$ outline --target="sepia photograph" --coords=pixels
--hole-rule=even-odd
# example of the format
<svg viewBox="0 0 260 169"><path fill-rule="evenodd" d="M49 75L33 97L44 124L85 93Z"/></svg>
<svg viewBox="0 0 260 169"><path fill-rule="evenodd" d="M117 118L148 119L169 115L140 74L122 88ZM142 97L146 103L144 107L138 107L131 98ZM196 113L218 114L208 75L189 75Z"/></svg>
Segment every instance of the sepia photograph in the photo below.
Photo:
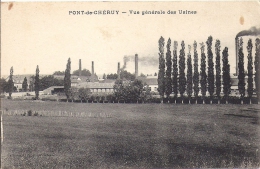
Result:
<svg viewBox="0 0 260 169"><path fill-rule="evenodd" d="M193 1L137 2L110 1L82 2L1 2L0 114L1 118L1 169L33 169L44 168L67 169L88 169L191 168L260 168L260 0L250 1Z"/></svg>

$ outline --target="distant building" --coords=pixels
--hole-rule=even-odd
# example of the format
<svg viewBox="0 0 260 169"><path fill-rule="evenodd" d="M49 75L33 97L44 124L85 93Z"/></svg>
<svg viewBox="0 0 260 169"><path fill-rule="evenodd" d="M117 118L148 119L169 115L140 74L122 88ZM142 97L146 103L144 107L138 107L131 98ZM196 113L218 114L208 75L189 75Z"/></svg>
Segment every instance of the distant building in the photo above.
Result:
<svg viewBox="0 0 260 169"><path fill-rule="evenodd" d="M89 88L92 93L113 93L114 91L113 86L114 88L114 82L111 83L105 82L106 83L102 82L104 83L94 82L83 82L81 83L80 83L75 87L80 88Z"/></svg>
<svg viewBox="0 0 260 169"><path fill-rule="evenodd" d="M140 77L137 77L137 79L142 81L146 86L147 84L151 92L158 92L158 80L157 82L158 78L155 76L142 77L138 76Z"/></svg>
<svg viewBox="0 0 260 169"><path fill-rule="evenodd" d="M51 95L60 93L64 93L64 86L52 86L48 88L44 90L43 89L43 94L46 95Z"/></svg>
<svg viewBox="0 0 260 169"><path fill-rule="evenodd" d="M35 75L27 74L29 75L13 75L13 80L15 88L16 86L17 92L21 92L23 90L22 88L22 84L24 80L25 76L27 78L28 90L30 89L30 85L31 85L33 79L30 78ZM7 81L9 80L9 76L8 76L4 79ZM39 77L41 78L47 75L40 75Z"/></svg>
<svg viewBox="0 0 260 169"><path fill-rule="evenodd" d="M90 76L83 76L71 75L71 85L72 87L76 87L79 83L86 82L98 82L98 77L96 75ZM54 75L54 78L62 80L64 79L64 75Z"/></svg>

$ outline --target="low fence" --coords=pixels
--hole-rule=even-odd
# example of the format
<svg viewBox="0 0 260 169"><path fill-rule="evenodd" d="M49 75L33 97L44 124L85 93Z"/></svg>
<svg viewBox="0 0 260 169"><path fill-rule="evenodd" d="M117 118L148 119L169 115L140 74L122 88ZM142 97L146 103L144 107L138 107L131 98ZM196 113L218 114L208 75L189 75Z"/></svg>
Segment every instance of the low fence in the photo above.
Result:
<svg viewBox="0 0 260 169"><path fill-rule="evenodd" d="M179 96L177 99L171 98L168 99L166 98L163 99L163 103L167 103L188 104L203 104L203 102L206 104L210 104L211 102L212 101L212 104L218 104L218 103L222 104L226 104L226 99L222 98L220 100L217 98L213 98L212 100L208 97L206 97L203 99L202 97L198 97L196 100L193 96L190 100L188 97L180 98ZM78 100L73 100L69 99L68 102L81 103L140 103L161 103L161 98L156 98L154 97L149 99L143 100L142 99L136 100L116 100L118 99L105 100L99 99L101 100L86 100L88 101L82 100L84 101ZM230 104L241 104L241 99L237 97L231 96L233 97L229 97L228 102ZM243 104L250 104L250 99L247 97L246 96L243 100ZM252 97L254 98L251 98L251 103L254 104L258 104L258 100L256 97ZM58 101L63 102L67 102L67 99L59 99ZM48 100L51 101L56 101L58 100ZM47 99L46 99L43 101L47 101Z"/></svg>
<svg viewBox="0 0 260 169"><path fill-rule="evenodd" d="M46 111L42 110L38 111L26 110L9 110L7 111L3 110L2 113L4 115L11 116L15 116L19 115L24 116L40 116L57 117L81 117L98 118L110 118L112 117L111 113L96 113L88 112L90 113L84 112L77 112L59 111Z"/></svg>
<svg viewBox="0 0 260 169"><path fill-rule="evenodd" d="M137 100L135 99L122 99L118 100L117 98L113 97L104 97L88 98L87 100L73 99L75 100L69 99L68 98L68 102L81 103L161 103L161 99L160 96L156 95L152 95L152 97L148 99L146 98L141 98ZM212 101L207 95L204 99L200 96L196 99L192 96L190 99L186 96L182 97L184 98L179 97L175 99L176 98L170 97L169 99L165 98L163 99L163 103L173 103L182 104L180 103L187 104L201 104L206 103L204 104L209 104L212 102L212 104L218 104L218 103L222 104L226 104L226 100L227 99L223 98L218 99L217 97L213 97ZM50 101L67 102L67 100L65 97L53 96L42 96L41 95L40 100L45 101ZM241 104L241 99L238 97L234 96L230 96L227 100L229 104ZM33 100L35 99L31 96L26 96L22 97L13 97L12 100L22 101L23 100ZM254 104L258 104L258 100L256 96L251 98L251 103ZM250 104L250 100L248 97L244 97L243 102L243 104Z"/></svg>

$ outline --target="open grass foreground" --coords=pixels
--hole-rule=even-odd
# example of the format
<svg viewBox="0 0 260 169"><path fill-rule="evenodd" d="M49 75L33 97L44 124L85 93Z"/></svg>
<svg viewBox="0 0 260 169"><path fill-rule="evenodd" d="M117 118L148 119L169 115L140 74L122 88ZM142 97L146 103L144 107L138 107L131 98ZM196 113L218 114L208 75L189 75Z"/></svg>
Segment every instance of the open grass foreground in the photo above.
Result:
<svg viewBox="0 0 260 169"><path fill-rule="evenodd" d="M50 102L2 100L1 109L5 111L3 116L4 140L2 147L2 168L105 168L221 168L234 167L242 168L251 167L255 168L259 167L260 157L260 135L259 112L249 111L253 108L260 109L259 105L216 105L146 104L100 104ZM19 110L27 110L38 111L38 116L21 115ZM13 111L19 114L11 113L7 113ZM248 109L242 112L241 109Z"/></svg>

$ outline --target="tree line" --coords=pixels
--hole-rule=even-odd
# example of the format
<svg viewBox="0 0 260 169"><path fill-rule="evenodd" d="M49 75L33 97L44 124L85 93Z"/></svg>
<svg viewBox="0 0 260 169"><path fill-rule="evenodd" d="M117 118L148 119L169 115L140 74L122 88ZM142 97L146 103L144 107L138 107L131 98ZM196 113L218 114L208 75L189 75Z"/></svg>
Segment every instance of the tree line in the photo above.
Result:
<svg viewBox="0 0 260 169"><path fill-rule="evenodd" d="M202 42L200 46L201 55L200 60L200 73L198 69L198 61L197 42L194 40L193 47L193 51L191 51L191 46L188 45L187 57L185 57L185 44L183 40L181 43L181 48L179 52L179 59L177 54L178 42L174 40L173 49L171 53L171 39L169 38L166 45L166 54L164 54L165 44L165 39L161 36L158 42L159 50L159 61L158 84L158 91L161 97L161 102L165 97L169 100L171 94L173 94L174 99L176 100L179 94L182 101L186 95L190 101L192 95L197 101L200 92L204 103L204 101L208 94L212 104L213 97L217 97L219 103L221 98L223 97L228 104L228 99L231 92L231 81L228 49L226 46L222 52L222 70L221 67L221 47L220 40L215 40L215 60L214 60L212 48L213 42L212 36L209 36L206 42L207 47L205 52L205 44ZM247 49L248 55L247 74L248 78L247 82L248 84L245 90L245 77L243 44L243 40L242 36L239 40L238 55L239 60L238 65L238 88L240 95L241 102L243 105L243 100L245 96L245 91L247 90L247 95L251 102L254 89L253 80L255 80L255 91L259 101L259 73L260 43L259 37L255 40L255 50L256 50L254 62L255 72L253 72L252 39L248 39ZM207 64L205 63L207 58Z"/></svg>

